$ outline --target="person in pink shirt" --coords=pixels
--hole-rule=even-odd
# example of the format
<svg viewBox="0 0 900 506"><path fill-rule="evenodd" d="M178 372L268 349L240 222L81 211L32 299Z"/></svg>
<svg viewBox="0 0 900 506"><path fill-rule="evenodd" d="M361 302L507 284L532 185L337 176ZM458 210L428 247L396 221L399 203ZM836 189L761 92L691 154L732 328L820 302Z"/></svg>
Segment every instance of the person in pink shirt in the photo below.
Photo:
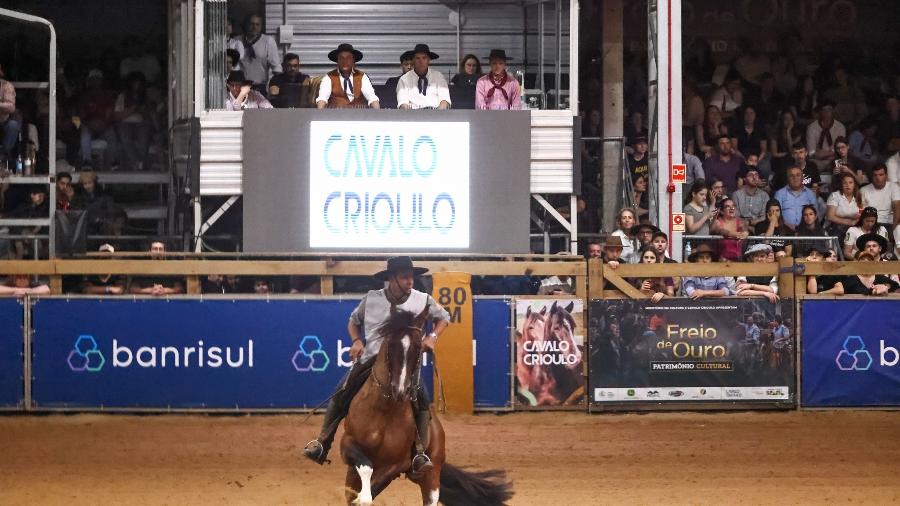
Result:
<svg viewBox="0 0 900 506"><path fill-rule="evenodd" d="M506 71L506 64L509 59L506 55L505 50L492 49L489 56L490 72L477 80L476 87L475 108L481 110L521 110L519 82Z"/></svg>

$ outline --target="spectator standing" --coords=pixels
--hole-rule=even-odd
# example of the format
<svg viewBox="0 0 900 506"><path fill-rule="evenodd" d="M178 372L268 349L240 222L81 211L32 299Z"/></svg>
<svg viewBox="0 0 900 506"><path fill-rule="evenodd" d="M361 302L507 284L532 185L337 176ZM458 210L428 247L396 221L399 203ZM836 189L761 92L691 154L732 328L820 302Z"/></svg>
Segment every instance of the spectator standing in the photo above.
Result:
<svg viewBox="0 0 900 506"><path fill-rule="evenodd" d="M743 242L749 234L746 225L736 214L736 205L732 199L728 198L723 200L719 215L714 221L710 228L712 233L716 235L722 235L723 237L719 244L719 249L720 257L726 260L738 262L741 260L741 256L743 249Z"/></svg>
<svg viewBox="0 0 900 506"><path fill-rule="evenodd" d="M731 287L734 283L733 279L727 277L715 276L687 276L682 279L681 294L692 299L723 297L735 294ZM709 244L703 243L694 249L688 259L689 262L706 264L719 261L718 253Z"/></svg>
<svg viewBox="0 0 900 506"><path fill-rule="evenodd" d="M633 181L633 199L635 212L637 215L638 220L645 217L649 214L649 194L648 189L647 176L636 176Z"/></svg>
<svg viewBox="0 0 900 506"><path fill-rule="evenodd" d="M706 177L703 169L702 162L698 157L686 151L683 154L683 160L686 167L686 173L684 186L691 187L695 181L705 179Z"/></svg>
<svg viewBox="0 0 900 506"><path fill-rule="evenodd" d="M441 109L450 109L451 101L448 84L443 74L430 68L430 62L439 58L437 54L431 51L427 44L417 44L414 49L413 71L405 74L400 78L397 88L397 102L399 107L403 109L420 109L424 108Z"/></svg>
<svg viewBox="0 0 900 506"><path fill-rule="evenodd" d="M96 275L84 276L80 288L81 293L89 295L120 295L125 293L126 279L122 276L108 274L103 275ZM98 252L111 254L115 252L114 246L109 244L104 244L99 247Z"/></svg>
<svg viewBox="0 0 900 506"><path fill-rule="evenodd" d="M114 108L114 117L117 123L118 144L120 151L121 161L127 170L142 170L149 146L150 126L148 121L147 112L146 80L142 73L133 72L126 78L124 90L117 98Z"/></svg>
<svg viewBox="0 0 900 506"><path fill-rule="evenodd" d="M646 137L638 136L633 139L632 144L632 153L627 155L627 163L632 179L642 176L649 177L649 158L647 154L648 146L648 142Z"/></svg>
<svg viewBox="0 0 900 506"><path fill-rule="evenodd" d="M848 172L843 172L839 178L839 191L832 192L828 197L826 218L831 225L831 233L839 237L843 235L847 229L857 223L864 207L858 184L854 175Z"/></svg>
<svg viewBox="0 0 900 506"><path fill-rule="evenodd" d="M451 80L449 84L449 89L452 103L456 109L476 109L476 91L477 83L482 76L482 68L478 57L472 54L467 54L461 59L459 67L459 71ZM403 53L410 55L410 67L407 71L412 68L412 52ZM396 90L396 82L394 87Z"/></svg>
<svg viewBox="0 0 900 506"><path fill-rule="evenodd" d="M691 235L710 235L710 225L717 215L719 211L708 204L708 197L709 191L704 180L696 180L691 188L690 195L690 201L684 205L684 209L687 233Z"/></svg>
<svg viewBox="0 0 900 506"><path fill-rule="evenodd" d="M803 207L801 221L795 230L795 235L799 237L832 237L823 228L819 223L817 206L807 205ZM806 252L812 248L817 248L820 252L824 251L828 245L825 241L801 240L795 243L792 249L797 257L800 252Z"/></svg>
<svg viewBox="0 0 900 506"><path fill-rule="evenodd" d="M80 120L80 159L82 164L89 164L92 159L92 140L100 139L106 142L106 146L103 158L103 169L108 169L114 160L118 159L117 139L113 119L113 113L116 101L116 94L104 87L104 75L100 69L93 69L88 72L86 80L86 89L79 98L77 107Z"/></svg>
<svg viewBox="0 0 900 506"><path fill-rule="evenodd" d="M652 234L651 243L656 251L660 262L665 263L679 263L668 256L668 243L669 243L667 234L661 231L657 231Z"/></svg>
<svg viewBox="0 0 900 506"><path fill-rule="evenodd" d="M242 44L240 65L242 70L252 83L252 88L265 96L266 86L273 72L278 72L280 68L279 53L275 39L271 36L262 33L263 27L262 17L254 14L248 17L245 24Z"/></svg>
<svg viewBox="0 0 900 506"><path fill-rule="evenodd" d="M794 231L784 223L781 205L777 199L773 198L768 201L766 205L766 219L756 225L754 233L758 236L774 237L767 242L771 246L776 257L792 254L792 246L786 241L776 237L786 237L794 235Z"/></svg>
<svg viewBox="0 0 900 506"><path fill-rule="evenodd" d="M878 217L878 210L872 207L866 207L863 211L857 224L849 228L844 237L844 244L843 248L845 258L854 258L858 250L856 246L857 239L861 236L874 233L881 236L886 239L888 238L888 232L885 227L877 223Z"/></svg>
<svg viewBox="0 0 900 506"><path fill-rule="evenodd" d="M703 163L704 173L708 179L718 178L722 180L724 184L728 195L737 189L737 178L743 162L742 158L734 152L731 140L727 135L721 135L717 140L716 149L716 153L708 158Z"/></svg>
<svg viewBox="0 0 900 506"><path fill-rule="evenodd" d="M492 49L489 56L490 72L479 78L476 84L475 109L500 110L518 110L522 109L520 86L516 78L508 73L506 69L507 61L510 59L502 49Z"/></svg>
<svg viewBox="0 0 900 506"><path fill-rule="evenodd" d="M400 77L411 70L412 70L414 54L412 51L406 51L400 55L400 74L396 76L387 79L383 87L383 96L380 96L380 104L382 108L392 109L396 109L398 105L396 102L396 90ZM474 108L474 89L475 83L473 79L472 84L472 108ZM467 55L473 57L477 63L477 58L472 55ZM477 67L480 69L480 62ZM452 95L452 87L451 89L451 97Z"/></svg>
<svg viewBox="0 0 900 506"><path fill-rule="evenodd" d="M872 171L872 182L861 189L861 207L874 207L878 212L878 223L888 228L892 228L900 223L900 184L888 181L887 168L885 164L877 164Z"/></svg>
<svg viewBox="0 0 900 506"><path fill-rule="evenodd" d="M5 76L3 72L2 66L0 66L0 133L2 133L2 147L8 156L12 154L21 128L20 124L13 116L16 110L16 91L12 83L4 79Z"/></svg>
<svg viewBox="0 0 900 506"><path fill-rule="evenodd" d="M736 283L736 295L749 297L756 296L760 296L764 297L774 304L779 300L778 295L778 282L776 276L769 277L763 276L742 276L737 278ZM773 251L771 246L766 244L755 244L750 246L744 256L748 262L757 263L768 263L769 256Z"/></svg>
<svg viewBox="0 0 900 506"><path fill-rule="evenodd" d="M792 167L787 170L788 185L775 192L774 196L780 203L785 224L793 230L799 223L803 206L808 204L813 205L817 205L817 198L813 191L803 185L803 174L800 168L796 167Z"/></svg>
<svg viewBox="0 0 900 506"><path fill-rule="evenodd" d="M839 284L838 291L840 295L862 295L883 296L898 289L898 284L887 276L880 274L874 274L870 275L854 275L846 276ZM865 251L859 251L854 259L861 262L870 261L879 261L872 254Z"/></svg>
<svg viewBox="0 0 900 506"><path fill-rule="evenodd" d="M328 54L328 58L337 64L336 68L327 73L321 80L316 100L316 105L318 109L331 108L362 108L369 107L375 109L380 109L380 102L368 75L356 68L356 64L363 59L363 53L347 43L342 43Z"/></svg>
<svg viewBox="0 0 900 506"><path fill-rule="evenodd" d="M268 87L268 95L270 103L276 108L305 108L309 106L310 102L309 96L310 76L300 71L300 59L298 55L293 53L286 53L282 65L282 73L275 75L270 79Z"/></svg>
<svg viewBox="0 0 900 506"><path fill-rule="evenodd" d="M629 208L622 208L617 215L617 222L618 228L609 235L614 236L618 236L621 240L622 251L621 256L624 262L629 263L634 263L635 252L638 250L632 234L632 231L637 221L634 211Z"/></svg>
<svg viewBox="0 0 900 506"><path fill-rule="evenodd" d="M733 193L732 197L737 207L737 215L746 222L749 227L754 227L765 219L765 206L769 199L769 195L764 191L760 189L761 180L758 167L746 166L744 176L745 184Z"/></svg>
<svg viewBox="0 0 900 506"><path fill-rule="evenodd" d="M15 274L7 278L0 286L0 295L12 295L16 296L27 295L45 295L50 294L50 288L45 282L31 279L27 275L21 274Z"/></svg>
<svg viewBox="0 0 900 506"><path fill-rule="evenodd" d="M225 109L229 111L237 111L247 109L269 109L273 108L272 104L260 93L252 88L252 82L244 76L243 71L232 71L226 79L226 85L228 89L228 94L225 100Z"/></svg>
<svg viewBox="0 0 900 506"><path fill-rule="evenodd" d="M638 278L635 282L635 287L648 296L654 305L667 296L672 297L675 295L674 281L672 277L658 277L656 278ZM662 263L657 251L651 246L642 249L640 256L640 263L645 264L651 264Z"/></svg>
<svg viewBox="0 0 900 506"><path fill-rule="evenodd" d="M182 279L170 276L152 276L148 277L135 277L131 279L129 292L133 294L160 296L164 296L184 293L184 283ZM161 241L153 241L150 246L149 251L151 259L157 260L165 258L166 250L165 243Z"/></svg>

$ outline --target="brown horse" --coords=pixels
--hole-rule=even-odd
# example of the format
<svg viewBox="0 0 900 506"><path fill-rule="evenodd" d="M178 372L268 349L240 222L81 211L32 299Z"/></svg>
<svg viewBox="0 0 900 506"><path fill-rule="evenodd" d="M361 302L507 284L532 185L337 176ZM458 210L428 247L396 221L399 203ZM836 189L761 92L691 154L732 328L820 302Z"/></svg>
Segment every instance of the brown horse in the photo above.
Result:
<svg viewBox="0 0 900 506"><path fill-rule="evenodd" d="M511 487L503 471L468 472L446 463L444 431L438 418L432 413L428 437L424 444L433 466L414 476L409 469L413 446L417 437L413 409L417 390L422 351L422 328L428 315L428 306L418 315L403 311L393 313L381 328L384 339L369 377L351 403L341 443L342 458L348 467L346 479L346 497L348 504L371 505L374 498L403 473L420 487L423 505L435 506L440 502L446 505L502 505L512 496Z"/></svg>
<svg viewBox="0 0 900 506"><path fill-rule="evenodd" d="M549 311L545 328L545 339L556 343L565 359L563 364L551 364L550 369L550 374L554 380L554 394L561 404L568 404L580 402L581 397L584 393L584 377L581 370L582 364L582 352L575 341L575 333L576 323L571 313L574 308L574 302L570 302L565 308L554 302Z"/></svg>

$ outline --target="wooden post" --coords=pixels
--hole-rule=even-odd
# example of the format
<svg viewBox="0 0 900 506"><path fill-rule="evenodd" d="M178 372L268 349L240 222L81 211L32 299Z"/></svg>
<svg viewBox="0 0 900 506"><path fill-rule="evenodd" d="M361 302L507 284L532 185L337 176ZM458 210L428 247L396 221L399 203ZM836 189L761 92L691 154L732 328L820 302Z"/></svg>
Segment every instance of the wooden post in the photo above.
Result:
<svg viewBox="0 0 900 506"><path fill-rule="evenodd" d="M195 275L191 275L186 277L187 285L186 289L186 293L192 295L196 295L201 293L201 286L199 276Z"/></svg>
<svg viewBox="0 0 900 506"><path fill-rule="evenodd" d="M793 298L795 289L794 282L794 260L792 257L784 256L778 260L779 268L778 280L779 296L782 298Z"/></svg>
<svg viewBox="0 0 900 506"><path fill-rule="evenodd" d="M60 295L63 293L63 289L62 276L60 275L51 275L50 278L50 287L52 295Z"/></svg>
<svg viewBox="0 0 900 506"><path fill-rule="evenodd" d="M444 401L448 413L471 414L474 409L473 326L471 291L471 274L459 272L434 272L432 276L433 280L433 298L450 313L450 324L439 338L435 352L436 361L440 375L435 374L435 398L441 391L438 380L443 382Z"/></svg>
<svg viewBox="0 0 900 506"><path fill-rule="evenodd" d="M588 279L589 299L600 299L603 295L602 289L604 284L603 275L603 265L600 258L593 258L588 260Z"/></svg>
<svg viewBox="0 0 900 506"><path fill-rule="evenodd" d="M333 276L329 275L320 276L320 295L334 295L334 280Z"/></svg>

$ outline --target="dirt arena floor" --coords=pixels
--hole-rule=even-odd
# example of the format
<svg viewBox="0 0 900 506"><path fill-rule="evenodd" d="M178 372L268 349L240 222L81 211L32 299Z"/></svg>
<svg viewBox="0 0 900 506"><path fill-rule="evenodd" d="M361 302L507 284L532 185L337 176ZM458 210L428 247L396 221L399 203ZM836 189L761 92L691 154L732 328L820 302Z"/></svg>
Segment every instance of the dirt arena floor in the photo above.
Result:
<svg viewBox="0 0 900 506"><path fill-rule="evenodd" d="M670 413L589 416L582 413L537 413L444 417L449 443L449 461L457 465L506 468L515 486L513 505L681 504L900 504L900 412L858 411L796 412ZM55 415L51 416L0 416L0 505L64 504L69 505L146 504L162 505L279 504L319 505L342 504L343 465L320 467L299 458L299 452L322 419L315 417L302 426L300 415L242 416L193 416ZM395 481L375 503L381 505L420 505L418 488L404 480Z"/></svg>

